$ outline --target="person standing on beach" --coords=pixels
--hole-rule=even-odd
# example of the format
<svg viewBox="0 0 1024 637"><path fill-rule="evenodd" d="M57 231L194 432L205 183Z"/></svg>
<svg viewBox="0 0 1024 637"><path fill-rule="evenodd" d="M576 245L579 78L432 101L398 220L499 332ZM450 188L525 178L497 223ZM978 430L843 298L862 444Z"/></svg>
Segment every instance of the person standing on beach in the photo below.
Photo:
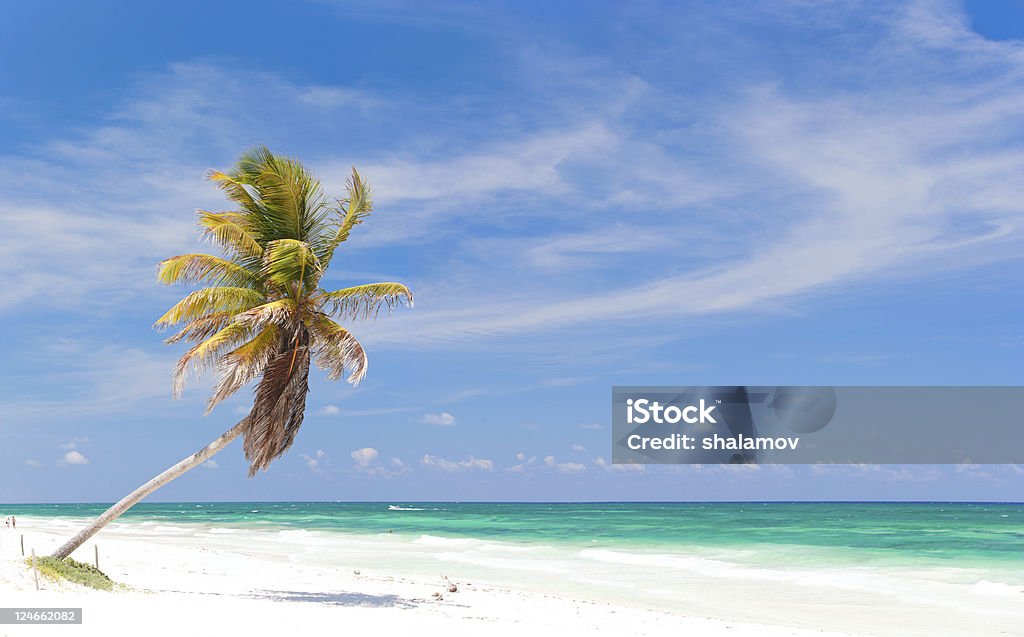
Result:
<svg viewBox="0 0 1024 637"><path fill-rule="evenodd" d="M11 526L12 530L16 530L16 520L13 514L10 518Z"/></svg>

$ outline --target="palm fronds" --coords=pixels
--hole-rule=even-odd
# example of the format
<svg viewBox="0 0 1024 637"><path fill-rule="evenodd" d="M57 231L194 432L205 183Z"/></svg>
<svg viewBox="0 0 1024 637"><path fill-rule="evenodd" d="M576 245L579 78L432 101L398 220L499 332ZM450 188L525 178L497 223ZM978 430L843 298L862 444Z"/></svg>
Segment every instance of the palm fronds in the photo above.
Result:
<svg viewBox="0 0 1024 637"><path fill-rule="evenodd" d="M261 304L266 299L260 291L250 288L228 287L210 287L194 291L181 300L156 321L154 327L160 329L204 318L212 314L223 314L229 316L251 309Z"/></svg>
<svg viewBox="0 0 1024 637"><path fill-rule="evenodd" d="M333 253L340 244L347 240L353 228L363 222L364 218L369 215L373 208L372 190L368 184L362 179L357 170L353 166L352 173L347 182L348 196L339 202L340 208L344 211L344 215L334 235L330 240L324 253L325 261L329 262L333 257Z"/></svg>
<svg viewBox="0 0 1024 637"><path fill-rule="evenodd" d="M389 282L355 286L327 293L319 286L336 250L373 209L371 188L354 168L347 184L347 197L330 205L317 179L298 161L277 155L262 145L244 154L229 172L210 171L209 177L238 208L227 212L198 211L198 221L205 237L223 250L223 256L187 253L160 262L157 278L164 284L189 283L207 286L189 293L156 321L155 328L180 327L168 342L190 341L196 344L181 357L174 372L174 394L180 396L187 374L217 368L220 377L207 405L207 412L251 382L256 381L254 405L244 422L244 448L252 476L288 450L303 422L311 359L334 381L348 372L348 382L356 384L366 375L367 355L353 334L327 316L333 314L349 319L366 318L403 303L412 306L412 294L404 284Z"/></svg>
<svg viewBox="0 0 1024 637"><path fill-rule="evenodd" d="M346 369L351 370L348 382L354 385L358 384L366 374L368 361L363 347L351 333L326 316L320 316L311 323L310 328L314 337L314 356L318 366L328 371L328 376L332 381L342 377Z"/></svg>
<svg viewBox="0 0 1024 637"><path fill-rule="evenodd" d="M238 263L219 257L201 253L180 255L164 260L159 264L157 278L163 284L186 283L209 283L215 285L250 287L257 288L259 284L258 274Z"/></svg>
<svg viewBox="0 0 1024 637"><path fill-rule="evenodd" d="M191 348L178 362L175 368L173 385L175 398L180 397L186 379L186 375L191 365L197 374L211 366L218 355L226 349L237 345L253 331L248 325L238 322L232 322L208 338Z"/></svg>
<svg viewBox="0 0 1024 637"><path fill-rule="evenodd" d="M277 325L270 324L252 339L225 355L220 366L220 379L207 404L206 414L210 412L219 403L259 376L280 349L281 331Z"/></svg>
<svg viewBox="0 0 1024 637"><path fill-rule="evenodd" d="M254 329L260 329L269 324L285 325L295 323L298 318L297 305L296 301L290 298L282 298L250 309L236 316L235 321L240 324L244 324Z"/></svg>
<svg viewBox="0 0 1024 637"><path fill-rule="evenodd" d="M257 208L255 200L243 181L215 170L208 172L208 178L217 183L218 188L224 190L230 199L240 205L248 212L254 212Z"/></svg>
<svg viewBox="0 0 1024 637"><path fill-rule="evenodd" d="M411 307L413 303L413 297L411 292L405 285L394 282L384 282L379 283L360 285L329 292L321 292L318 299L325 306L330 308L331 313L352 319L376 317L382 307L386 307L389 312L402 302Z"/></svg>
<svg viewBox="0 0 1024 637"><path fill-rule="evenodd" d="M293 239L279 239L269 243L264 255L262 275L268 283L285 294L295 296L316 283L324 273L320 262L307 243Z"/></svg>
<svg viewBox="0 0 1024 637"><path fill-rule="evenodd" d="M244 434L244 452L250 463L249 476L260 470L265 470L273 460L281 456L291 445L303 421L306 396L308 392L309 352L305 346L281 351L269 363L263 373L263 377L257 388L253 407L248 418L248 426Z"/></svg>
<svg viewBox="0 0 1024 637"><path fill-rule="evenodd" d="M247 227L247 223L245 215L235 212L228 212L216 213L200 210L198 214L199 218L198 224L204 229L204 236L210 239L227 251L235 254L256 257L261 257L263 253L263 248Z"/></svg>

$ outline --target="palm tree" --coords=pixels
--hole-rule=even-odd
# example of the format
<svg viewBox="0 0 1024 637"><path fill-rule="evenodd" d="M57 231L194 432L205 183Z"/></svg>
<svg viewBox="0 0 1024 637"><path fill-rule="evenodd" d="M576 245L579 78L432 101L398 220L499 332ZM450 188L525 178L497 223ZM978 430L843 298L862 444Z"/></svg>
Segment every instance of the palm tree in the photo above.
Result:
<svg viewBox="0 0 1024 637"><path fill-rule="evenodd" d="M300 163L258 147L242 156L229 174L213 171L208 175L237 207L237 211L197 213L205 236L223 249L224 257L187 253L160 262L157 277L162 284L205 284L186 296L156 321L155 328L180 327L167 343L185 341L195 343L180 359L174 371L174 396L179 397L188 374L217 368L219 380L207 405L206 412L257 378L253 405L247 416L207 446L168 469L115 504L52 555L64 559L89 538L153 491L202 463L241 435L251 477L267 467L290 448L303 421L311 359L334 381L349 371L348 381L355 385L366 375L366 352L352 334L332 319L332 315L351 320L375 316L383 307L389 311L402 302L412 306L412 294L406 286L392 281L327 291L319 286L337 248L373 209L370 189L354 168L347 185L348 197L333 203L326 198L317 179Z"/></svg>

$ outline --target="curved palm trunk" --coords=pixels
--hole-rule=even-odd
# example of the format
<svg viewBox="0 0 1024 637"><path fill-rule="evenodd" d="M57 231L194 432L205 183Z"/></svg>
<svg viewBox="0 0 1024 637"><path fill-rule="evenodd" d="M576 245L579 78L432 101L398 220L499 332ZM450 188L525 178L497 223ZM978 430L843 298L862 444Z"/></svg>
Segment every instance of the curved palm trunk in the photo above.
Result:
<svg viewBox="0 0 1024 637"><path fill-rule="evenodd" d="M225 447L244 431L247 419L241 421L205 447L166 470L138 488L111 507L89 525L54 552L51 557L62 559L69 555L105 526L119 517L130 508L154 491L202 463Z"/></svg>

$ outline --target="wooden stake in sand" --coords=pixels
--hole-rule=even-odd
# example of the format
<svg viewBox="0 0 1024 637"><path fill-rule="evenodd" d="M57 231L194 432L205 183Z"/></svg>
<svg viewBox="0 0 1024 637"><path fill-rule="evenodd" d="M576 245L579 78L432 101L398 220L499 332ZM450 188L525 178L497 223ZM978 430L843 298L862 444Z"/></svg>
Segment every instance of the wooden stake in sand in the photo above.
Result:
<svg viewBox="0 0 1024 637"><path fill-rule="evenodd" d="M31 552L32 558L31 557L34 576L35 583L35 587L37 591L39 590L38 573L36 566L36 560L35 551L33 548Z"/></svg>
<svg viewBox="0 0 1024 637"><path fill-rule="evenodd" d="M98 571L99 568L99 560L98 545L94 545L95 555L95 566Z"/></svg>
<svg viewBox="0 0 1024 637"><path fill-rule="evenodd" d="M21 545L21 554L23 558L25 556L24 543L24 535L21 535L20 539Z"/></svg>

